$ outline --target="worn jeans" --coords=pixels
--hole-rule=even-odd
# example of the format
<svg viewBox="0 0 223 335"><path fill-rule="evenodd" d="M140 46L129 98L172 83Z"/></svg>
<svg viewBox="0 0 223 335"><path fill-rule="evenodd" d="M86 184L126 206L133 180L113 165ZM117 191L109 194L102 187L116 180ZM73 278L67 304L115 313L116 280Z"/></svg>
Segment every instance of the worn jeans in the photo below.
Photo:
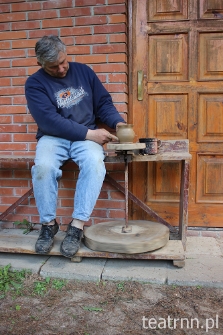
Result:
<svg viewBox="0 0 223 335"><path fill-rule="evenodd" d="M98 198L104 179L106 171L104 161L104 154L103 147L95 142L89 140L72 142L64 139L45 135L38 140L36 151L35 164L32 168L32 179L35 199L40 218L40 223L46 223L56 218L57 201L58 193L58 182L62 175L61 167L66 160L71 159L79 166L79 174L76 186L74 201L74 210L71 217L83 221L88 221Z"/></svg>

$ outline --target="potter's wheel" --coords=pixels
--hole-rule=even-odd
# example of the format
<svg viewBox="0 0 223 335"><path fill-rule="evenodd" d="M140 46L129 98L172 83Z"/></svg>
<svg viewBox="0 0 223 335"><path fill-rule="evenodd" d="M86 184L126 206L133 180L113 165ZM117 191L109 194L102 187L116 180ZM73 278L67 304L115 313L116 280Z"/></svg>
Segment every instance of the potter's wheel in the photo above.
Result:
<svg viewBox="0 0 223 335"><path fill-rule="evenodd" d="M131 228L131 232L125 233L122 232L122 228L126 222L122 221L112 221L101 223L91 226L87 228L84 234L85 237L84 242L87 247L93 250L99 251L121 253L133 254L138 253L142 253L155 250L161 248L168 242L169 238L169 229L165 226L159 223L150 221L142 220L131 220L127 222Z"/></svg>
<svg viewBox="0 0 223 335"><path fill-rule="evenodd" d="M140 220L136 220L128 221L128 153L132 150L145 148L145 143L108 143L107 148L110 149L116 150L116 152L124 153L125 171L125 221L111 221L97 224L87 228L84 234L85 238L84 242L87 247L93 250L98 251L132 254L138 253L142 253L158 249L164 246L169 241L169 229L165 226L159 223L150 221Z"/></svg>

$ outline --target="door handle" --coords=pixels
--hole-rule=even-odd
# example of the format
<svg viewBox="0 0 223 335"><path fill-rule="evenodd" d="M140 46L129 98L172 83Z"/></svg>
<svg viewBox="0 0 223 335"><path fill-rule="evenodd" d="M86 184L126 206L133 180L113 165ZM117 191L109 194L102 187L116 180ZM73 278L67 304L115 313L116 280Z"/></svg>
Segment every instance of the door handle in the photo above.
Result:
<svg viewBox="0 0 223 335"><path fill-rule="evenodd" d="M141 101L143 100L143 71L141 70L139 71L138 72L138 100Z"/></svg>

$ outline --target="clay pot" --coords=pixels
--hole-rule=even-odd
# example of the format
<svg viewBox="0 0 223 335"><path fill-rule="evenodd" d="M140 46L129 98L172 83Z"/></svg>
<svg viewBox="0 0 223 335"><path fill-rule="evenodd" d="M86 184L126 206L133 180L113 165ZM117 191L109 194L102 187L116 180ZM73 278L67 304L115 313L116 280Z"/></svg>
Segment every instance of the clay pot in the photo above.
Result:
<svg viewBox="0 0 223 335"><path fill-rule="evenodd" d="M116 135L118 138L120 143L132 143L135 136L135 133L133 129L133 124L126 124L124 125L119 125L117 130Z"/></svg>

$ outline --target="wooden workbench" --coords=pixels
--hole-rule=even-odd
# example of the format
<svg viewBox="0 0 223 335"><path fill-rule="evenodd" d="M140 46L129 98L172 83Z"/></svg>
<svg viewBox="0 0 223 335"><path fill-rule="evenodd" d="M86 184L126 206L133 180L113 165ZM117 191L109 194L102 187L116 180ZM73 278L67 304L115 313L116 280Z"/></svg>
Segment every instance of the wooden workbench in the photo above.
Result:
<svg viewBox="0 0 223 335"><path fill-rule="evenodd" d="M180 191L179 214L179 227L176 229L170 225L149 207L136 197L128 190L128 198L133 201L145 211L151 215L155 220L169 227L170 231L170 239L166 245L160 249L155 251L139 254L121 254L105 252L99 252L90 250L82 243L81 247L77 254L72 259L72 261L80 261L82 257L122 258L123 259L160 259L173 260L174 265L181 267L185 265L186 234L188 222L188 203L189 181L189 167L191 156L189 153L189 140L170 140L166 141L162 141L162 145L156 155L140 155L137 150L128 154L128 162L135 162L174 161L181 161L181 180ZM34 245L39 233L35 230L26 235L23 234L21 229L2 229L0 232L0 252L25 253L35 254ZM15 156L5 155L0 157L0 167L2 162L15 162L24 161L33 163L34 156ZM32 188L8 208L5 212L0 215L0 222L10 213L21 203L32 194ZM65 236L65 232L59 232L55 237L55 244L49 255L60 255L59 248L60 243ZM124 162L124 154L114 155L110 153L106 157L105 162L110 162L117 163ZM106 175L106 179L120 191L125 193L125 189L108 175Z"/></svg>

